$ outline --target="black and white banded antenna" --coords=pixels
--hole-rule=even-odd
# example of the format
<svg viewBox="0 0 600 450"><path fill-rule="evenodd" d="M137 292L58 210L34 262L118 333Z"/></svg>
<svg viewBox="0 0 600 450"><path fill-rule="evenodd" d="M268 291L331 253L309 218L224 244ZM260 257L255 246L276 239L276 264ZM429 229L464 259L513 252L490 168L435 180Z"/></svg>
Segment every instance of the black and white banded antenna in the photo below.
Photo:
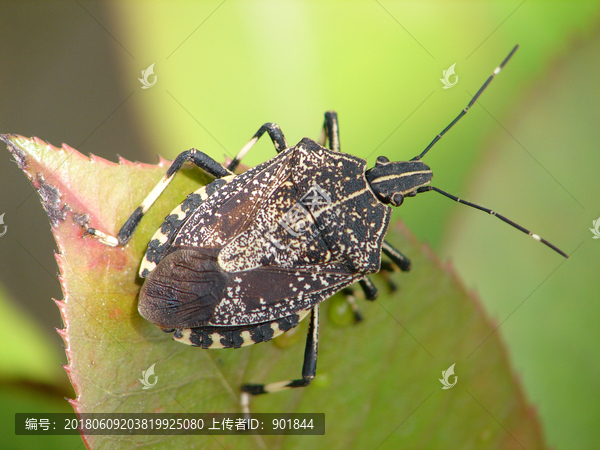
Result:
<svg viewBox="0 0 600 450"><path fill-rule="evenodd" d="M485 212L496 217L515 228L527 234L537 241L541 242L566 258L568 258L567 254L548 241L533 233L529 230L500 214L499 214L492 210L459 198L442 190L432 186L425 186L417 189L417 193L432 191L437 192L457 202Z"/></svg>
<svg viewBox="0 0 600 450"><path fill-rule="evenodd" d="M432 191L437 192L457 202L485 212L498 218L504 222L530 236L535 240L541 242L566 258L568 258L567 254L543 238L502 215L499 214L492 210L459 198L442 190L432 186L424 186L417 189L417 193ZM440 133L436 136L420 155L415 157L410 161L421 160L449 129L450 129L463 117L495 77L502 69L520 46L516 45L504 60L493 72L473 97L468 104L452 122Z"/></svg>
<svg viewBox="0 0 600 450"><path fill-rule="evenodd" d="M464 116L495 77L498 74L511 58L520 45L516 45L504 60L493 72L473 97L468 104L460 113L446 128L434 138L421 154L411 159L411 161L417 160L421 160L429 151L441 138L449 130Z"/></svg>

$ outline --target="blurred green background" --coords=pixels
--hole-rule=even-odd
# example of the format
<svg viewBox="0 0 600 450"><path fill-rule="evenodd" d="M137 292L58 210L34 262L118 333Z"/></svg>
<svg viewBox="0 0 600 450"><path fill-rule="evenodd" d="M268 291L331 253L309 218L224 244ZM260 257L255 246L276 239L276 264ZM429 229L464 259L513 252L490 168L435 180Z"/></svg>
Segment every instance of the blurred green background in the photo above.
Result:
<svg viewBox="0 0 600 450"><path fill-rule="evenodd" d="M116 156L153 163L158 153L168 159L193 146L220 160L235 153L265 121L278 122L291 144L306 136L318 138L324 110L335 109L339 113L342 150L373 162L381 154L397 160L413 158L451 121L516 43L522 47L467 116L427 155L425 161L435 171L434 186L492 208L545 237L573 256L567 261L499 221L432 193L408 200L394 214L444 258L452 261L467 285L479 293L491 317L495 318L530 402L538 408L549 446L560 449L600 448L600 389L596 386L600 365L599 293L600 241L588 230L600 215L600 111L600 4L596 1L434 2L350 1L293 2L217 1L194 2L0 2L0 132L37 136L58 146L62 141L82 151L116 161ZM0 150L0 211L9 230L0 240L0 411L3 448L77 448L80 438L29 439L14 436L14 412L70 411L64 397L74 397L60 364L66 362L55 327L62 327L58 310L49 298L62 298L48 221L30 184L5 152ZM243 163L253 166L275 154L269 140L260 141ZM443 89L441 72L454 63L458 81L452 89ZM155 86L141 90L141 71L154 64Z"/></svg>

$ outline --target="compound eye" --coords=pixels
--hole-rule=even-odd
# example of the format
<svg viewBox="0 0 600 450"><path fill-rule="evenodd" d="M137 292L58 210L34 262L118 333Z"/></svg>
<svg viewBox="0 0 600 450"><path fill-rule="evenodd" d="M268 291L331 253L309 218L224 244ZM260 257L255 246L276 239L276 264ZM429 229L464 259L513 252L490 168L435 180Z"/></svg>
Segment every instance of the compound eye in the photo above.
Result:
<svg viewBox="0 0 600 450"><path fill-rule="evenodd" d="M389 159L387 157L383 156L379 156L377 159L377 163L380 164L388 163L389 161Z"/></svg>
<svg viewBox="0 0 600 450"><path fill-rule="evenodd" d="M397 193L393 195L391 199L391 204L394 206L399 206L403 203L404 199L403 195L399 193Z"/></svg>

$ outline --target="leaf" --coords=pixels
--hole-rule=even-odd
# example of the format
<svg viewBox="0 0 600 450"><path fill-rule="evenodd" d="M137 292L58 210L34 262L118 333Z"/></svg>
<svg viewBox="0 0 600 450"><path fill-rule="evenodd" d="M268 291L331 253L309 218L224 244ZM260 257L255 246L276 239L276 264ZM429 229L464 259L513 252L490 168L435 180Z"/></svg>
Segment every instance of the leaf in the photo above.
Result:
<svg viewBox="0 0 600 450"><path fill-rule="evenodd" d="M475 296L468 294L450 269L443 266L427 247L418 243L402 225L391 228L387 239L413 259L413 271L392 277L401 289L389 295L381 278L375 278L381 293L376 303L360 302L365 321L357 325L348 322L344 299L338 295L323 304L318 374L311 387L253 398L250 405L253 412L325 412L327 433L323 436L269 436L247 437L223 436L88 436L83 439L89 448L223 448L430 448L545 448L539 424L508 364L506 352ZM114 235L125 220L165 172L168 164L163 159L155 166L121 160L119 165L93 156L87 158L64 144L60 150L38 139L5 134L4 141L37 190L48 213L59 250L57 257L65 299L57 302L66 326L60 333L64 337L69 364L65 367L78 396L71 402L76 412L239 412L239 387L242 382L273 382L300 375L306 323L272 342L241 349L204 350L181 345L141 318L137 311L137 295L142 281L136 275L147 242L166 216L187 194L210 179L196 168L184 168L150 211L126 248L109 248L83 233L84 224ZM461 382L444 391L437 376L454 363ZM145 391L139 378L154 365L156 386Z"/></svg>

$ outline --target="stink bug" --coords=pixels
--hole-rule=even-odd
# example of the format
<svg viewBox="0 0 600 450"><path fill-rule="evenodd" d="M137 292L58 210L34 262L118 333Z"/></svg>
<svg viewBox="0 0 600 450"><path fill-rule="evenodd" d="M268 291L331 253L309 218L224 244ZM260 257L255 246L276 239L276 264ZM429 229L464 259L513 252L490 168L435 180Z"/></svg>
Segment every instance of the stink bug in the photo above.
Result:
<svg viewBox="0 0 600 450"><path fill-rule="evenodd" d="M365 160L340 152L337 113L327 111L319 143L306 138L290 148L279 127L272 123L265 123L226 168L196 149L185 151L176 158L163 178L128 219L115 238L91 228L87 231L109 246L126 245L140 220L186 161L190 161L217 179L191 194L171 212L149 243L138 274L145 279L139 297L139 312L144 318L172 334L176 341L203 348L237 348L269 340L293 328L310 313L310 321L301 379L267 384L247 384L242 386L243 407L247 410L248 396L308 385L316 375L319 304L337 292L357 282L371 301L378 292L367 276L391 265L408 272L410 260L384 240L393 206L400 206L406 197L433 190L458 202L489 213L540 241L562 255L567 255L544 239L491 210L460 199L431 185L432 171L421 160L439 139L464 115L516 51L518 45L494 71L459 115L417 156L406 162L392 162L382 155L370 170ZM277 152L275 157L239 175L233 174L241 160L265 132L269 135ZM382 252L391 262L382 261Z"/></svg>

